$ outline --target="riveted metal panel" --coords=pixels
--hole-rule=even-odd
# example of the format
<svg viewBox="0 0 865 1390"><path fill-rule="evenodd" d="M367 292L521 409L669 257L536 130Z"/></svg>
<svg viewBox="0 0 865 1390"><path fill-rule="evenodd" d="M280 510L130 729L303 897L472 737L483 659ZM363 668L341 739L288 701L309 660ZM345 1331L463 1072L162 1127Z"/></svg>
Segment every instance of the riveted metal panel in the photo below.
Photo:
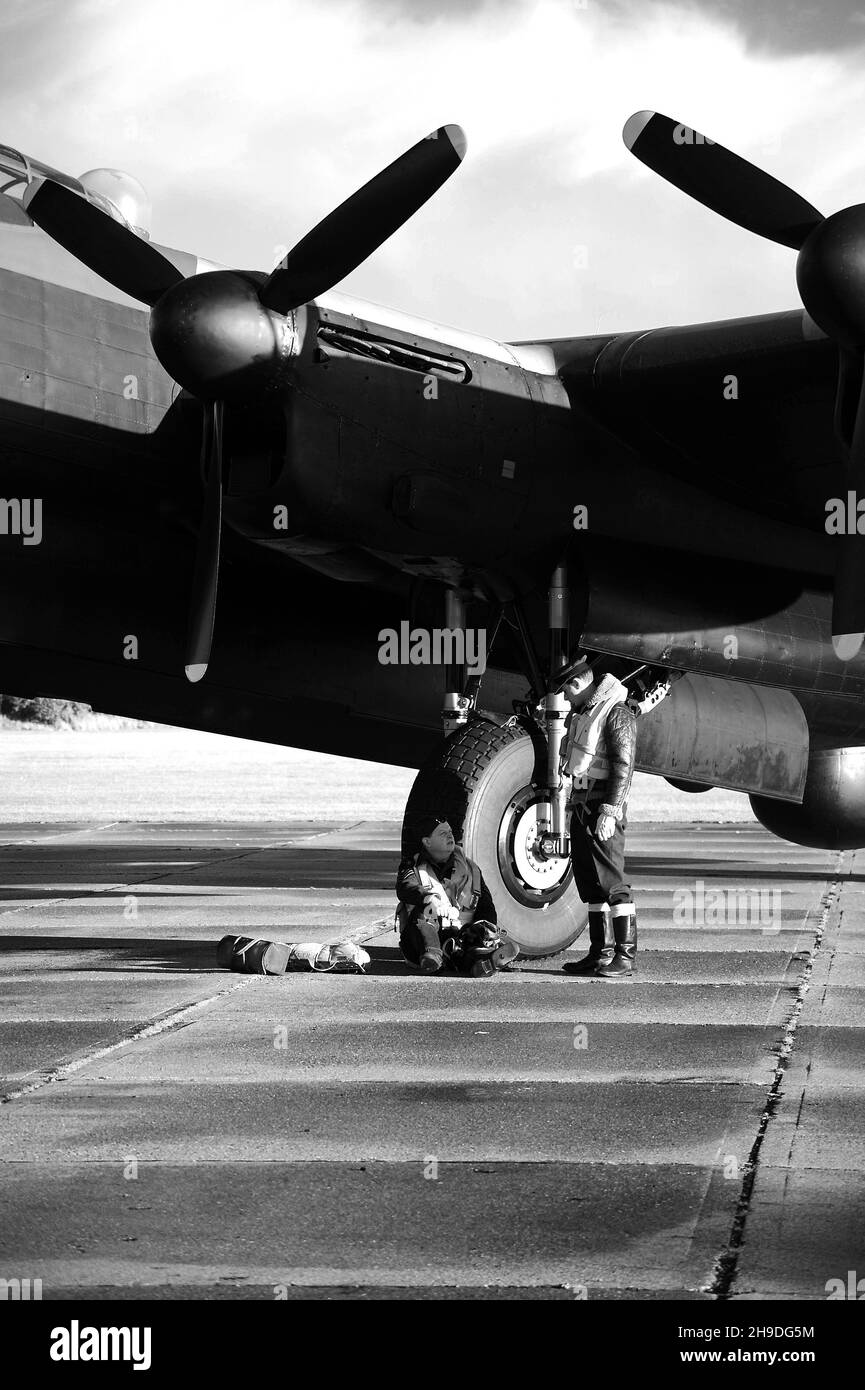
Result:
<svg viewBox="0 0 865 1390"><path fill-rule="evenodd" d="M836 657L831 640L831 595L803 587L802 580L752 566L721 567L706 562L686 568L669 564L666 573L654 572L650 563L639 575L594 555L581 641L591 649L652 664L761 685L775 685L802 693L865 696L865 650L847 662Z"/></svg>
<svg viewBox="0 0 865 1390"><path fill-rule="evenodd" d="M145 312L0 269L0 412L3 447L36 448L47 457L67 452L59 441L90 434L103 425L117 431L116 444L126 438L132 448L136 439L143 441L162 421L171 399L172 383L152 354ZM30 411L29 422L21 410Z"/></svg>
<svg viewBox="0 0 865 1390"><path fill-rule="evenodd" d="M809 734L804 712L793 694L786 691L690 673L675 684L666 700L638 720L636 768L642 771L697 781L734 790L802 802L808 763Z"/></svg>

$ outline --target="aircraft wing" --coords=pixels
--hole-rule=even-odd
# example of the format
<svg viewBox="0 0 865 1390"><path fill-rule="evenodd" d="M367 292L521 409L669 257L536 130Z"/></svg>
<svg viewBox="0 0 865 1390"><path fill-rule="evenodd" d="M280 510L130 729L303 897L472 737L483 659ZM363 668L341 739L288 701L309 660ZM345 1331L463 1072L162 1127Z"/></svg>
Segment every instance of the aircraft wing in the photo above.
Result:
<svg viewBox="0 0 865 1390"><path fill-rule="evenodd" d="M653 467L774 520L823 531L828 497L843 495L846 483L833 426L839 351L800 310L760 316L588 338L558 340L548 343L573 401L591 412Z"/></svg>

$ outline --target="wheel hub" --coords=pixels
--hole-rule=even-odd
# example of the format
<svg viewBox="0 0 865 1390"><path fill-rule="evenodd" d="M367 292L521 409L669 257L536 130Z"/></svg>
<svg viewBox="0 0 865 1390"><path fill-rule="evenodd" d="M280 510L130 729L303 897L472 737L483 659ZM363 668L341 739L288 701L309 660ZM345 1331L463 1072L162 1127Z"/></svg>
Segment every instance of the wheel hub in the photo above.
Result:
<svg viewBox="0 0 865 1390"><path fill-rule="evenodd" d="M499 857L503 876L514 896L541 905L558 897L563 890L570 871L570 858L557 854L552 834L552 806L535 788L527 787L510 800L503 815L499 835Z"/></svg>

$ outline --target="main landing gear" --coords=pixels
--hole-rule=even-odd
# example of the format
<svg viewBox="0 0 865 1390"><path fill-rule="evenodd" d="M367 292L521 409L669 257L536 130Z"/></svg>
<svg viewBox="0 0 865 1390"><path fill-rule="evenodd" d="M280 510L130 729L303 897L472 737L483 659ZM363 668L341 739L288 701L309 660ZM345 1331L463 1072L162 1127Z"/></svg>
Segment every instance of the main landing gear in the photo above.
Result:
<svg viewBox="0 0 865 1390"><path fill-rule="evenodd" d="M576 891L570 860L566 803L569 788L558 772L567 702L559 691L566 675L567 623L567 576L562 566L554 572L550 593L550 672L544 681L520 609L514 615L523 643L526 671L530 686L529 698L512 719L501 725L476 714L477 681L463 682L459 671L449 668L443 711L445 738L420 770L409 795L403 825L403 851L416 852L418 821L431 812L448 818L469 857L479 865L494 900L499 922L519 946L522 957L541 957L559 953L571 944L586 927L587 912ZM448 598L448 625L455 628L465 616L458 597Z"/></svg>

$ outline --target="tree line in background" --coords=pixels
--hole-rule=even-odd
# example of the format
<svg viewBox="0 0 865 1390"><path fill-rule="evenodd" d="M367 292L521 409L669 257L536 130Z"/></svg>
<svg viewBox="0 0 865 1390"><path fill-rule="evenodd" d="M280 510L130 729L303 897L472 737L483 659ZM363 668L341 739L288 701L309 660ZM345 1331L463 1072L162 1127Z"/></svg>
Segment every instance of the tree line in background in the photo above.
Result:
<svg viewBox="0 0 865 1390"><path fill-rule="evenodd" d="M83 715L90 713L90 705L61 699L38 696L30 697L20 697L0 695L0 716L12 721L23 723L36 723L54 727L72 724Z"/></svg>

